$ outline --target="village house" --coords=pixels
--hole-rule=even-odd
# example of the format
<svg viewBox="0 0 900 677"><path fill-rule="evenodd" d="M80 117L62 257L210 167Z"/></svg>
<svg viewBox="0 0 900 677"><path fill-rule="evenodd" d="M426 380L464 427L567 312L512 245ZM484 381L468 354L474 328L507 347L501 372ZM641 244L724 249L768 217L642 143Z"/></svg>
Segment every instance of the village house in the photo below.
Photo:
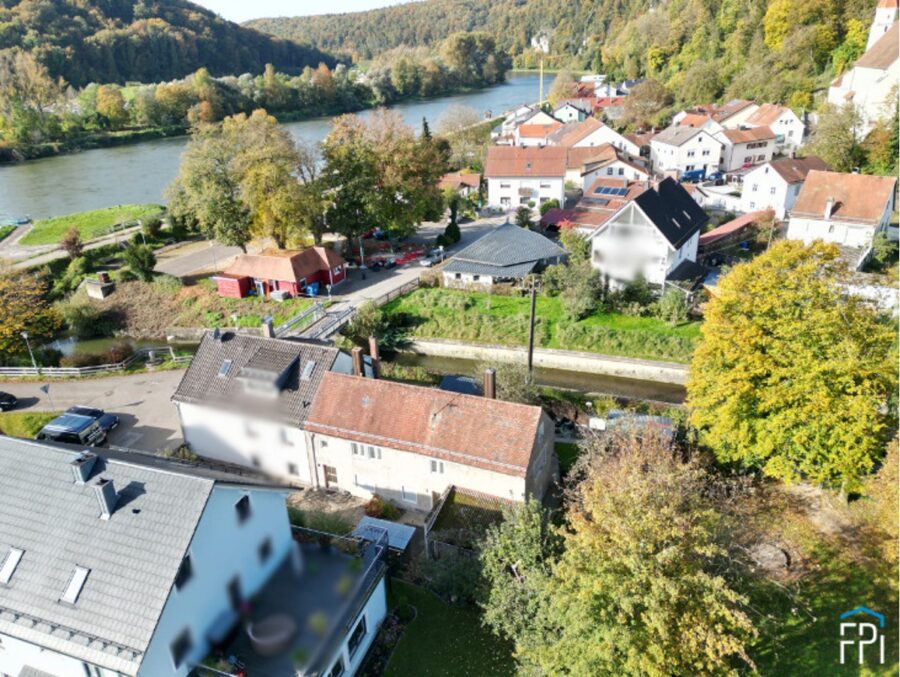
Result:
<svg viewBox="0 0 900 677"><path fill-rule="evenodd" d="M547 265L560 263L565 259L566 251L541 234L507 222L477 240L452 257L442 268L443 286L466 288L479 287L488 289L495 284L518 281L534 272L538 272Z"/></svg>
<svg viewBox="0 0 900 677"><path fill-rule="evenodd" d="M889 223L894 206L894 198L897 179L892 177L810 170L790 213L786 238L808 243L817 240L834 243L842 247L858 250L855 259L857 269L865 262L876 233L885 232Z"/></svg>
<svg viewBox="0 0 900 677"><path fill-rule="evenodd" d="M608 277L612 288L619 288L641 275L650 283L662 288L669 282L691 279L700 274L701 268L696 262L700 230L708 221L708 216L675 180L668 177L653 187L647 187L608 218L589 236L591 243L591 265L603 275ZM591 197L604 197L595 191Z"/></svg>
<svg viewBox="0 0 900 677"><path fill-rule="evenodd" d="M870 27L866 46L866 50L871 49L880 39L883 35L889 31L900 16L900 2L897 0L879 0L875 10L875 16L873 22Z"/></svg>
<svg viewBox="0 0 900 677"><path fill-rule="evenodd" d="M484 397L380 380L364 379L332 373L326 375L305 427L310 432L318 486L343 490L366 499L376 493L407 508L428 511L447 488L453 486L510 501L523 501L530 495L541 501L557 468L554 450L554 423L540 407L494 400L489 389Z"/></svg>
<svg viewBox="0 0 900 677"><path fill-rule="evenodd" d="M276 292L285 297L291 297L319 293L342 282L346 274L346 263L340 255L326 247L316 246L302 251L269 249L257 254L240 254L224 272L214 276L220 296L240 298L253 294L266 298Z"/></svg>
<svg viewBox="0 0 900 677"><path fill-rule="evenodd" d="M293 539L285 505L286 490L268 482L199 468L136 452L91 452L0 436L0 675L185 677L219 645L224 656L239 655L247 674L277 676L355 674L386 615L384 544L364 546L359 568L350 567L350 556L301 545ZM335 590L336 580L352 569L350 603ZM310 618L326 612L325 632L312 632Z"/></svg>
<svg viewBox="0 0 900 677"><path fill-rule="evenodd" d="M669 127L655 135L650 142L650 157L653 170L658 174L681 178L684 173L701 171L708 175L718 170L721 160L723 143L708 132L701 128L685 126L680 126L676 124Z"/></svg>
<svg viewBox="0 0 900 677"><path fill-rule="evenodd" d="M775 135L769 127L761 127L734 129L727 127L713 136L722 143L722 156L720 166L721 170L728 172L766 162L772 159L775 147Z"/></svg>
<svg viewBox="0 0 900 677"><path fill-rule="evenodd" d="M752 128L759 127L769 127L775 135L775 154L794 152L803 142L805 131L805 124L789 107L766 103L759 106L757 110L745 120L743 126Z"/></svg>
<svg viewBox="0 0 900 677"><path fill-rule="evenodd" d="M563 126L561 122L554 120L550 122L534 122L530 120L517 127L513 135L512 144L520 147L537 146L548 145L548 136Z"/></svg>
<svg viewBox="0 0 900 677"><path fill-rule="evenodd" d="M738 99L734 99L722 105L711 104L698 106L682 111L674 115L672 120L674 125L679 125L685 117L692 114L711 117L717 123L725 128L740 128L751 115L758 109L758 105L753 101Z"/></svg>
<svg viewBox="0 0 900 677"><path fill-rule="evenodd" d="M779 220L784 219L787 213L793 208L807 175L812 170L828 170L828 166L819 157L812 156L805 158L780 158L754 168L743 177L740 209L744 212L752 212L760 210L771 209Z"/></svg>
<svg viewBox="0 0 900 677"><path fill-rule="evenodd" d="M185 443L193 453L205 458L256 469L287 481L308 484L312 482L307 446L303 426L324 374L332 370L352 373L355 368L349 356L330 345L322 345L309 341L267 338L230 332L213 331L205 334L173 397Z"/></svg>
<svg viewBox="0 0 900 677"><path fill-rule="evenodd" d="M552 132L547 138L548 144L568 148L574 148L595 147L609 144L632 155L639 155L640 148L628 140L613 129L596 118L591 117L579 122L569 123Z"/></svg>
<svg viewBox="0 0 900 677"><path fill-rule="evenodd" d="M700 129L714 135L724 130L724 127L713 119L711 115L707 114L685 112L683 115L675 116L679 118L674 124L685 127L692 127Z"/></svg>
<svg viewBox="0 0 900 677"><path fill-rule="evenodd" d="M481 175L477 173L465 172L453 172L444 175L439 182L439 188L443 191L453 191L464 197L477 194L481 184Z"/></svg>
<svg viewBox="0 0 900 677"><path fill-rule="evenodd" d="M503 136L512 135L517 127L531 117L541 112L539 108L528 105L523 105L507 113L500 127L500 134Z"/></svg>
<svg viewBox="0 0 900 677"><path fill-rule="evenodd" d="M896 109L896 89L900 74L900 24L896 20L896 1L891 8L879 8L892 11L895 19L891 25L850 68L832 82L828 92L828 102L839 106L852 102L859 110L862 119L861 130L862 135L867 135L879 120L888 119L893 115Z"/></svg>
<svg viewBox="0 0 900 677"><path fill-rule="evenodd" d="M592 115L593 111L592 99L588 98L581 98L579 99L569 99L561 101L553 111L553 116L563 123L580 122Z"/></svg>
<svg viewBox="0 0 900 677"><path fill-rule="evenodd" d="M631 181L646 181L652 177L646 160L620 150L609 144L596 148L592 156L581 156L582 149L571 149L570 154L569 170L573 170L573 154L580 162L580 175L577 180L585 192L597 178L612 178L625 179Z"/></svg>
<svg viewBox="0 0 900 677"><path fill-rule="evenodd" d="M567 148L546 146L542 147L492 146L488 149L484 173L487 182L487 200L490 207L513 208L531 203L538 205L555 198L561 206L565 199L565 177L567 169Z"/></svg>

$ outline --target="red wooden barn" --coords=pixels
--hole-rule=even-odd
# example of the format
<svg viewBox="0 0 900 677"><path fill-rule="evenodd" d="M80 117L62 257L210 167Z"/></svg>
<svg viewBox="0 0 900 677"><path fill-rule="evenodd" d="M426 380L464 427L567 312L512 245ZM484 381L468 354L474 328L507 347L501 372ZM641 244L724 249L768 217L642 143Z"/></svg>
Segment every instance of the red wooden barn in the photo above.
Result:
<svg viewBox="0 0 900 677"><path fill-rule="evenodd" d="M222 274L215 276L219 295L227 297L240 298L248 295L253 289L259 295L267 297L273 291L286 291L292 296L302 295L306 286L317 282L323 292L328 284L334 286L346 278L346 262L342 257L328 248L317 246L302 251L294 250L265 250L259 254L241 254Z"/></svg>

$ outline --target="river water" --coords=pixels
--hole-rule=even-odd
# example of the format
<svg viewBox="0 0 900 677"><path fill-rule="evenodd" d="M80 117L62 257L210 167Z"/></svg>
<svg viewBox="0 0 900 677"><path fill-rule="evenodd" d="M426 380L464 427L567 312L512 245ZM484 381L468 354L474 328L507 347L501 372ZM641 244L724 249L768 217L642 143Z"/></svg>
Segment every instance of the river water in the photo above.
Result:
<svg viewBox="0 0 900 677"><path fill-rule="evenodd" d="M92 150L0 167L0 217L29 215L34 219L130 203L162 202L164 189L176 175L181 153L187 141L186 137L148 141L136 144ZM471 107L480 112L489 111L496 115L522 104L537 101L539 94L539 78L537 74L511 73L506 82L488 89L423 101L402 103L392 107L402 113L406 122L418 130L424 116L432 127L447 107L456 104ZM318 118L285 124L297 139L315 142L321 141L329 130L331 118ZM370 111L359 113L365 117Z"/></svg>

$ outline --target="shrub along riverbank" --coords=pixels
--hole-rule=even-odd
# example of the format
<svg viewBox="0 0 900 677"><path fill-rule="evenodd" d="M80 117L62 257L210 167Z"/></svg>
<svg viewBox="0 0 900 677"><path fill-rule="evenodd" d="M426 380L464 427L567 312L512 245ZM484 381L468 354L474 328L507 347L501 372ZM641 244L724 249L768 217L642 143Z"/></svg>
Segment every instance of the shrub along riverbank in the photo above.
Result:
<svg viewBox="0 0 900 677"><path fill-rule="evenodd" d="M514 346L527 345L529 326L529 299L525 297L492 295L487 293L439 289L419 289L386 305L384 311L391 325L400 328L410 337L451 339L483 344ZM673 326L657 318L634 316L616 313L596 312L578 321L568 320L560 297L538 296L536 312L535 343L538 347L591 352L615 356L683 362L689 361L699 334L699 323L691 322Z"/></svg>

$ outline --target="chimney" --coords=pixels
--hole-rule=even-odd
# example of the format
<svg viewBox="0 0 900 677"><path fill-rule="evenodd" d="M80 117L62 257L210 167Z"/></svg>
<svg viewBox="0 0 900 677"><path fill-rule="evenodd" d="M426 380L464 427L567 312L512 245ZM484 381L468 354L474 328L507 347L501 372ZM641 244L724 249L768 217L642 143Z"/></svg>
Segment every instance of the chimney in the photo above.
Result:
<svg viewBox="0 0 900 677"><path fill-rule="evenodd" d="M273 323L271 316L267 316L262 323L262 333L263 337L268 338L275 338L275 335Z"/></svg>
<svg viewBox="0 0 900 677"><path fill-rule="evenodd" d="M484 397L490 399L496 399L496 371L492 368L486 368L484 374L483 385Z"/></svg>
<svg viewBox="0 0 900 677"><path fill-rule="evenodd" d="M833 197L829 197L826 202L824 213L824 218L827 220L831 218L833 211L834 205L834 201Z"/></svg>
<svg viewBox="0 0 900 677"><path fill-rule="evenodd" d="M221 333L218 327L215 327L212 333L212 338L217 341L221 340Z"/></svg>
<svg viewBox="0 0 900 677"><path fill-rule="evenodd" d="M71 462L70 467L72 468L75 484L84 485L90 477L97 458L96 455L88 451L83 451L78 457Z"/></svg>
<svg viewBox="0 0 900 677"><path fill-rule="evenodd" d="M378 340L375 335L369 337L369 347L373 371L373 377L376 379L380 378L380 354Z"/></svg>
<svg viewBox="0 0 900 677"><path fill-rule="evenodd" d="M99 504L101 512L100 518L103 520L109 520L114 511L116 503L118 498L112 480L101 477L92 485Z"/></svg>
<svg viewBox="0 0 900 677"><path fill-rule="evenodd" d="M353 375L356 376L363 376L363 353L361 347L354 347L351 352Z"/></svg>

